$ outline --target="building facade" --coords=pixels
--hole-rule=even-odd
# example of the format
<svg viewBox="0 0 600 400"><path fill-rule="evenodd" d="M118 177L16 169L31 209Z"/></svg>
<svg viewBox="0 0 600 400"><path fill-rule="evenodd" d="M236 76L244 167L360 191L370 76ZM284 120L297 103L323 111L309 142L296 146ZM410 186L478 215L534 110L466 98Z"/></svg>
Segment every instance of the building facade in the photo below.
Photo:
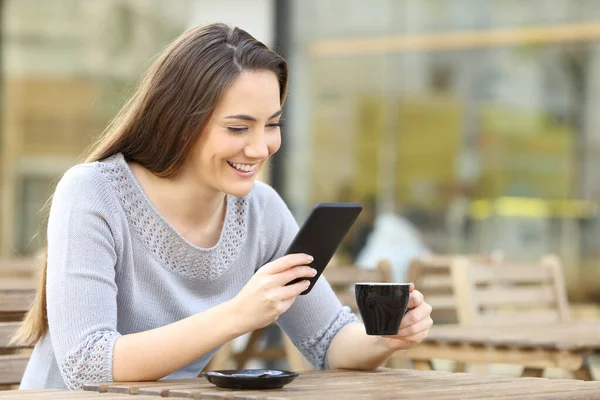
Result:
<svg viewBox="0 0 600 400"><path fill-rule="evenodd" d="M600 201L600 181L594 176L600 165L600 74L600 0L303 0L0 0L1 47L0 104L0 257L31 254L44 244L43 215L39 212L61 174L79 160L84 151L104 129L160 49L189 26L218 21L240 26L287 56L291 71L290 89L285 109L282 149L262 179L271 181L301 222L315 203L329 201L361 201L367 206L358 231L351 234L340 255L354 263L380 215L401 216L428 250L444 253L504 252L508 258L531 260L553 251L563 258L571 298L594 298L600 282L600 228L597 206ZM398 238L397 249L408 245Z"/></svg>

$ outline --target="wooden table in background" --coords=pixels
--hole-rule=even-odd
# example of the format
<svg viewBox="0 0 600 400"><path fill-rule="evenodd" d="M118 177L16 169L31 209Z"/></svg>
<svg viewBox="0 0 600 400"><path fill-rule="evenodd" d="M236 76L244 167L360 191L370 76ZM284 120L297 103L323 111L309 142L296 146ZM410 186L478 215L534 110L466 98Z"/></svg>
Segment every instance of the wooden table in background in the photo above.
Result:
<svg viewBox="0 0 600 400"><path fill-rule="evenodd" d="M274 400L295 399L420 399L444 400L463 399L600 399L600 382L588 382L573 380L553 380L542 378L524 378L489 376L479 376L474 374L427 371L382 369L374 372L346 371L335 370L329 371L312 371L304 372L293 382L279 390L257 391L236 391L217 388L203 378L198 378L185 380L131 383L109 383L86 386L86 392L78 393L68 393L63 391L7 392L0 394L0 398L5 397L17 400L34 399L42 398L46 400L63 399L117 399L146 400L160 396L174 398L217 399L270 399Z"/></svg>
<svg viewBox="0 0 600 400"><path fill-rule="evenodd" d="M30 356L31 350L10 344L10 340L18 328L20 321L26 313L35 294L35 283L33 279L24 277L9 277L0 275L0 389L8 388L15 384L19 383L24 372Z"/></svg>
<svg viewBox="0 0 600 400"><path fill-rule="evenodd" d="M405 353L398 353L397 357L409 358L415 361L415 365L422 369L429 368L431 359L444 359L464 363L501 363L521 365L525 367L523 376L541 376L545 368L562 368L572 372L577 379L592 380L588 359L590 354L600 354L600 321L573 322L542 325L488 326L470 327L451 325L434 326L431 330L429 336L424 342Z"/></svg>

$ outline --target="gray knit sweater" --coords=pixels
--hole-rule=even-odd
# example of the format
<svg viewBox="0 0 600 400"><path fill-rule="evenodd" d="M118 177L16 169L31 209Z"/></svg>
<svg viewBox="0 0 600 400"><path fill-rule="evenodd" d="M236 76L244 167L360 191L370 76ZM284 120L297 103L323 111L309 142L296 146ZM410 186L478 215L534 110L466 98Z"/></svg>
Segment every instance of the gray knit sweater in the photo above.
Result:
<svg viewBox="0 0 600 400"><path fill-rule="evenodd" d="M218 243L213 248L200 248L188 242L161 216L142 190L121 154L103 161L75 166L66 173L58 184L52 203L48 227L47 303L49 331L36 345L21 384L21 389L61 388L80 389L84 383L112 381L113 346L118 336L156 328L204 311L234 297L253 275L257 268L283 254L299 228L289 210L275 191L266 184L258 182L247 197L228 196L224 226ZM293 306L278 319L278 323L310 362L317 368L327 368L326 353L331 340L342 327L358 320L349 310L341 305L324 278L320 279L309 295L298 297ZM214 352L203 356L165 378L195 377L213 356ZM202 340L202 332L198 332L198 340Z"/></svg>

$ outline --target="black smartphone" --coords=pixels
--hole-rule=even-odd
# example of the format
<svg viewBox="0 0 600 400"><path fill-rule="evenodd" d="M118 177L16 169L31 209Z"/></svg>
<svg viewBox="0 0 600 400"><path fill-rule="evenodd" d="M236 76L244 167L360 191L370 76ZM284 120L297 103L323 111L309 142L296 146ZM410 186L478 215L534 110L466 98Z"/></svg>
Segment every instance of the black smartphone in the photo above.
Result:
<svg viewBox="0 0 600 400"><path fill-rule="evenodd" d="M344 238L362 211L362 205L357 203L317 203L308 217L302 225L285 254L305 253L315 258L309 266L317 270L317 275L309 279L310 285L301 295L307 295L312 289ZM294 284L307 278L299 278L291 281L286 285Z"/></svg>

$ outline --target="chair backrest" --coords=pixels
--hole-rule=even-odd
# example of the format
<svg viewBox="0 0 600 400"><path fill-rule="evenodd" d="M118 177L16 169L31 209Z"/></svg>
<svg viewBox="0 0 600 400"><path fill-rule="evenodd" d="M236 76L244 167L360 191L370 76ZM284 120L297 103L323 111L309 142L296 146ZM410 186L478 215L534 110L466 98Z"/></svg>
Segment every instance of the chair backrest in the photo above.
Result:
<svg viewBox="0 0 600 400"><path fill-rule="evenodd" d="M0 322L0 387L8 385L15 385L20 383L28 361L30 357L31 350L22 348L19 346L11 345L10 340L19 326L19 322Z"/></svg>
<svg viewBox="0 0 600 400"><path fill-rule="evenodd" d="M6 258L0 259L0 280L7 277L11 278L15 277L32 278L34 277L40 262L40 256L34 257Z"/></svg>
<svg viewBox="0 0 600 400"><path fill-rule="evenodd" d="M458 322L456 299L455 300L454 286L451 274L451 269L455 260L459 258L465 258L472 261L484 264L495 264L502 260L502 255L472 254L474 255L432 255L412 260L408 270L408 281L415 283L415 288L423 293L427 302L433 307L432 318L436 324L443 323L454 323Z"/></svg>
<svg viewBox="0 0 600 400"><path fill-rule="evenodd" d="M2 277L0 280L0 322L17 321L21 320L27 311L34 297L36 284L33 279L27 278L8 278Z"/></svg>
<svg viewBox="0 0 600 400"><path fill-rule="evenodd" d="M393 282L393 274L391 264L386 260L381 260L374 269L363 269L356 266L346 266L342 265L330 266L325 270L323 274L340 300L343 305L350 307L353 312L357 312L357 308L353 284L360 282Z"/></svg>
<svg viewBox="0 0 600 400"><path fill-rule="evenodd" d="M456 259L451 269L454 286L459 323L463 325L487 325L492 324L505 325L525 323L548 323L569 320L568 305L560 260L557 256L545 256L537 263L504 263L492 266L475 262L464 258Z"/></svg>

